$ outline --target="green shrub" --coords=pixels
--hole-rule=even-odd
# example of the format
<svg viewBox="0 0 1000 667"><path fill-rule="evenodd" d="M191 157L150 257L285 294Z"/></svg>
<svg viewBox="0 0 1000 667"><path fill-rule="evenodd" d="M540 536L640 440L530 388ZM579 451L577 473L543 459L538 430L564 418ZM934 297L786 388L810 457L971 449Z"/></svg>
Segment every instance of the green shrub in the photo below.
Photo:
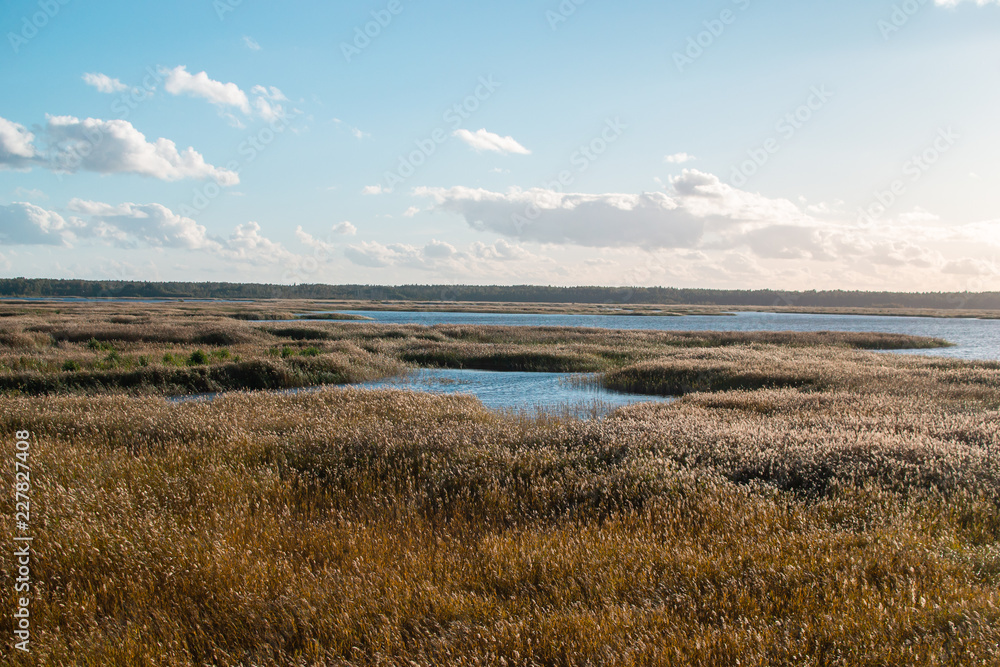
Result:
<svg viewBox="0 0 1000 667"><path fill-rule="evenodd" d="M66 360L62 365L62 370L66 372L77 372L81 370L81 366L78 362L71 360Z"/></svg>
<svg viewBox="0 0 1000 667"><path fill-rule="evenodd" d="M208 364L210 360L208 355L203 350L194 350L188 359L188 364L192 366L203 365Z"/></svg>
<svg viewBox="0 0 1000 667"><path fill-rule="evenodd" d="M89 349L96 351L113 351L114 347L112 344L105 342L100 341L95 338L91 338L87 345Z"/></svg>

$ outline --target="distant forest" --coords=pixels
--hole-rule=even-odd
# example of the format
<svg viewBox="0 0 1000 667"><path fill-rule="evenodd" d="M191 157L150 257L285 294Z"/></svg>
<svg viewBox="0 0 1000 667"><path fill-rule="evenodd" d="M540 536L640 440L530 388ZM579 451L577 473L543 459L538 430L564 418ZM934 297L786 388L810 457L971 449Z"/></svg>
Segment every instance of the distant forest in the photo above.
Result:
<svg viewBox="0 0 1000 667"><path fill-rule="evenodd" d="M0 279L0 297L41 298L123 298L252 300L259 299L285 299L476 302L620 304L625 305L654 304L679 305L824 308L828 307L875 308L987 309L1000 311L1000 293L912 293L837 291L788 292L769 290L731 290L601 287L411 285L394 287L365 285L280 285L225 283L174 283L33 279Z"/></svg>

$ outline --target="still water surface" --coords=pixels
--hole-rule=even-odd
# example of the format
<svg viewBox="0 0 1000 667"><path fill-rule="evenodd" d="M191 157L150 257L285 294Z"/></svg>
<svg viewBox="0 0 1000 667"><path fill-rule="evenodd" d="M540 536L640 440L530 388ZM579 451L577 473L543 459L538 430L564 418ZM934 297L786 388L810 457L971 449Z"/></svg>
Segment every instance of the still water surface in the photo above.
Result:
<svg viewBox="0 0 1000 667"><path fill-rule="evenodd" d="M956 319L932 318L742 312L729 316L680 316L676 317L569 315L548 314L539 315L419 312L341 311L345 313L365 316L378 323L435 325L444 324L579 327L611 329L679 331L829 331L897 333L946 339L956 347L931 350L903 351L902 354L922 354L974 360L1000 360L1000 320Z"/></svg>
<svg viewBox="0 0 1000 667"><path fill-rule="evenodd" d="M405 377L388 379L354 386L363 389L400 389L419 392L468 394L477 397L487 408L520 411L564 412L577 416L601 416L618 408L643 402L668 402L674 399L613 392L591 383L582 382L587 376L563 373L498 372L472 370L424 369Z"/></svg>

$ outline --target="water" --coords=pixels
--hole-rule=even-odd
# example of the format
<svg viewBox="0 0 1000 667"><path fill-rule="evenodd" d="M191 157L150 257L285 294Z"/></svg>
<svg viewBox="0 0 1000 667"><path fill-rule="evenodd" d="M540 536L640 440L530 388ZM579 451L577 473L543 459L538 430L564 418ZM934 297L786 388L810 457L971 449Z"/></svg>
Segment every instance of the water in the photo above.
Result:
<svg viewBox="0 0 1000 667"><path fill-rule="evenodd" d="M346 314L361 315L381 324L415 324L431 326L446 324L519 326L577 327L609 329L680 331L793 331L800 332L823 331L896 333L946 339L956 347L931 350L902 351L903 354L921 354L975 360L1000 360L1000 320L807 314L741 312L731 316L678 316L674 317L577 315L546 314L542 315L419 312L356 311L338 311Z"/></svg>
<svg viewBox="0 0 1000 667"><path fill-rule="evenodd" d="M439 394L462 394L474 396L490 409L534 414L540 412L583 418L602 417L619 408L640 403L668 403L677 399L672 398L613 392L588 381L592 377L582 374L560 373L495 372L489 371L440 369L421 369L405 376L353 385L349 388L372 390L392 389ZM170 397L169 401L177 403L214 400L220 393ZM319 391L325 387L306 387L275 391L280 394L295 394Z"/></svg>
<svg viewBox="0 0 1000 667"><path fill-rule="evenodd" d="M566 413L576 416L601 416L621 407L648 402L668 402L675 399L613 392L593 384L586 383L587 376L563 373L498 372L473 370L423 369L405 377L387 379L353 386L363 389L398 389L421 392L447 394L467 394L475 396L489 409L524 411L542 411L552 413Z"/></svg>

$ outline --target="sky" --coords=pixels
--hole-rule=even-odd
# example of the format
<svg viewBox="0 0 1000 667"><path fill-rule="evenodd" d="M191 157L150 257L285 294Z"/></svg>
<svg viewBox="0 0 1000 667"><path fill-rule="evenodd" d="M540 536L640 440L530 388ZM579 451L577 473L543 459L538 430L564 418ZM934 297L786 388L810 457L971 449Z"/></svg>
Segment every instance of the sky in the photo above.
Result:
<svg viewBox="0 0 1000 667"><path fill-rule="evenodd" d="M0 17L0 276L118 280L365 284L521 284L926 291L1000 290L1000 0L720 0L693 2L578 0L283 2L260 0L175 0L169 3L67 0L6 0Z"/></svg>

